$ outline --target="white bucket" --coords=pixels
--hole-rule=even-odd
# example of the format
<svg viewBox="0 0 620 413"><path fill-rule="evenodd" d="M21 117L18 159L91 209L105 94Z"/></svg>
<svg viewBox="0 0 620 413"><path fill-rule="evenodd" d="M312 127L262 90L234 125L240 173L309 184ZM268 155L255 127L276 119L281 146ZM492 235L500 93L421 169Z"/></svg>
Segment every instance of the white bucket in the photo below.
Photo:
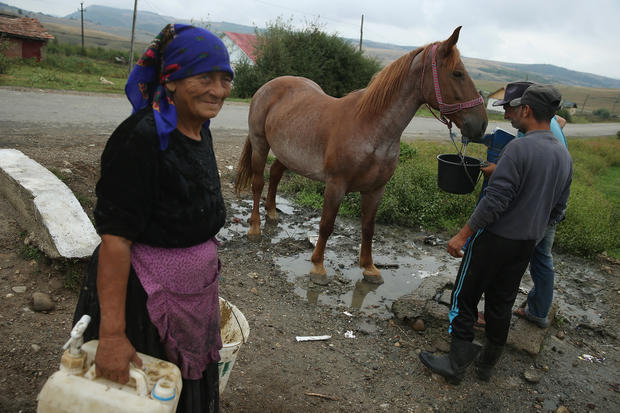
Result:
<svg viewBox="0 0 620 413"><path fill-rule="evenodd" d="M220 324L222 341L223 345L219 352L221 358L218 364L219 380L219 393L222 394L225 388L229 378L240 348L243 343L247 342L250 330L247 320L241 311L235 306L223 298L219 296L221 320Z"/></svg>

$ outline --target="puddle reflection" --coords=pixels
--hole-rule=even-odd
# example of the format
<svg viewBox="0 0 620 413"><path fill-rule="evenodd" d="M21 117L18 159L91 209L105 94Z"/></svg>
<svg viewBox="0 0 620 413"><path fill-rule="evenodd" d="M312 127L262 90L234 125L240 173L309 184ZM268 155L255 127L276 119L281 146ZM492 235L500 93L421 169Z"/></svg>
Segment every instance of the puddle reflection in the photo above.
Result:
<svg viewBox="0 0 620 413"><path fill-rule="evenodd" d="M362 280L362 271L352 255L349 262L343 262L343 258L332 251L326 251L325 258L325 264L329 275L330 285L323 287L317 286L310 281L307 273L311 267L310 260L310 253L306 252L288 257L279 257L274 261L286 275L287 279L295 285L295 293L306 298L311 304L342 305L360 310L366 313L373 313L386 316L390 315L389 308L394 300L414 290L421 282L423 278L447 272L455 273L458 263L451 263L442 261L431 255L402 255L398 256L378 254L374 256L375 262L380 264L389 263L389 267L381 270L385 282L380 285L372 284Z"/></svg>

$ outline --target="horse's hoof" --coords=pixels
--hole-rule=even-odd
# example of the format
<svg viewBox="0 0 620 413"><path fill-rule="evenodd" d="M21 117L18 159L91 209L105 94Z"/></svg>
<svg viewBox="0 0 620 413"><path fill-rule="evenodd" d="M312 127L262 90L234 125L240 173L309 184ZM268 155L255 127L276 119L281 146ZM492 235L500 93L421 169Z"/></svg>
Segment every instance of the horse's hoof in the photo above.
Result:
<svg viewBox="0 0 620 413"><path fill-rule="evenodd" d="M266 221L273 223L278 221L278 215L276 211L274 210L272 213L268 212L265 217L266 219Z"/></svg>
<svg viewBox="0 0 620 413"><path fill-rule="evenodd" d="M384 283L384 279L383 278L380 274L378 275L373 275L363 274L363 278L366 282L379 285Z"/></svg>
<svg viewBox="0 0 620 413"><path fill-rule="evenodd" d="M248 239L249 240L253 242L257 242L261 240L261 233L256 234L252 233L248 233L247 235Z"/></svg>
<svg viewBox="0 0 620 413"><path fill-rule="evenodd" d="M328 285L329 281L326 275L325 275L310 273L310 279L314 284L321 285L323 286Z"/></svg>

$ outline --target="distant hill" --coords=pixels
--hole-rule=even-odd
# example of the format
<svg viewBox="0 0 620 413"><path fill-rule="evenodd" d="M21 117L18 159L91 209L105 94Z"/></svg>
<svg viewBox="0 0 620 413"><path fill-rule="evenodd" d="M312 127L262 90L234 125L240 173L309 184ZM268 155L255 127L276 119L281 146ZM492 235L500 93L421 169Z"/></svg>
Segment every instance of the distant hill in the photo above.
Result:
<svg viewBox="0 0 620 413"><path fill-rule="evenodd" d="M463 56L464 63L473 79L499 84L511 81L527 79L533 81L581 87L612 89L620 89L620 80L588 73L575 71L548 64L518 64L480 59ZM133 10L94 5L84 8L86 44L128 50L133 16ZM136 21L136 50L142 50L167 23L174 22L199 25L219 33L227 31L243 33L255 33L254 27L225 22L190 21L139 10ZM79 10L61 18L39 13L35 13L0 3L0 12L6 12L21 16L36 17L42 22L50 33L54 35L62 42L78 43L80 39L80 17ZM416 47L404 46L364 40L363 49L367 55L374 57L385 66ZM359 39L345 39L355 46L359 44Z"/></svg>

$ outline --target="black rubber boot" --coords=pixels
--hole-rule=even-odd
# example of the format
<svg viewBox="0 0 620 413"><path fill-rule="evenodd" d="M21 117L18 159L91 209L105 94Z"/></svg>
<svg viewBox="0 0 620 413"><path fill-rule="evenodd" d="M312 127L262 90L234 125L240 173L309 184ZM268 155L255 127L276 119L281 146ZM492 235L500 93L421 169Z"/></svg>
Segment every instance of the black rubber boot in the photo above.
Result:
<svg viewBox="0 0 620 413"><path fill-rule="evenodd" d="M496 345L490 342L487 342L482 351L477 358L475 362L475 368L478 378L484 381L489 381L493 371L494 366L496 365L503 351L504 347L503 345Z"/></svg>
<svg viewBox="0 0 620 413"><path fill-rule="evenodd" d="M423 364L434 372L443 376L450 384L459 384L462 380L466 370L480 352L481 346L465 340L453 338L451 343L449 355L439 357L427 352L421 352L419 357Z"/></svg>

